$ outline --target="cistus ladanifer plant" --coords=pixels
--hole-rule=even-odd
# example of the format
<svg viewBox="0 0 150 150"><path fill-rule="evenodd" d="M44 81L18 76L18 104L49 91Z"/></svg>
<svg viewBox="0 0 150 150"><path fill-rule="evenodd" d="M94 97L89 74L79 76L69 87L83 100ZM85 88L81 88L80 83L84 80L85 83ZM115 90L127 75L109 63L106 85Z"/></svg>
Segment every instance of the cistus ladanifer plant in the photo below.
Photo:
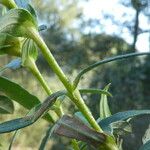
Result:
<svg viewBox="0 0 150 150"><path fill-rule="evenodd" d="M73 81L70 81L57 62L42 38L40 34L41 27L38 26L37 16L35 11L28 1L18 0L0 0L0 3L8 9L5 14L0 19L0 56L5 54L18 57L17 58L1 68L0 71L1 76L0 77L0 99L1 103L0 110L0 114L11 114L14 110L13 100L15 101L30 111L25 117L15 119L1 123L0 124L0 134L15 131L16 131L8 148L11 149L17 132L21 129L31 125L41 118L42 118L49 122L49 127L39 147L40 150L44 149L49 138L55 134L69 138L71 141L70 147L74 150L84 150L91 146L92 149L103 150L122 150L122 140L120 137L121 134L133 132L130 121L133 117L144 114L150 114L150 110L131 110L114 114L112 114L107 101L107 97L112 95L109 92L109 84L103 89L86 88L88 89L79 89L78 85L82 76L88 72L105 63L136 56L149 55L150 53L130 53L109 58L98 62L87 67L80 72ZM41 85L47 94L47 98L42 102L35 96L30 93L18 84L2 76L2 73L7 69L17 69L21 67L27 68L34 76ZM64 90L53 93L41 74L36 64L36 62L38 55L38 48L53 71L59 79L59 80L64 86ZM101 95L100 104L100 111L99 118L96 120L85 103L81 95L83 93L96 93ZM65 114L60 101L64 100L64 97L67 97L75 104L79 111L72 115ZM57 120L48 110L52 110L58 115ZM146 150L150 142L149 141L139 150Z"/></svg>

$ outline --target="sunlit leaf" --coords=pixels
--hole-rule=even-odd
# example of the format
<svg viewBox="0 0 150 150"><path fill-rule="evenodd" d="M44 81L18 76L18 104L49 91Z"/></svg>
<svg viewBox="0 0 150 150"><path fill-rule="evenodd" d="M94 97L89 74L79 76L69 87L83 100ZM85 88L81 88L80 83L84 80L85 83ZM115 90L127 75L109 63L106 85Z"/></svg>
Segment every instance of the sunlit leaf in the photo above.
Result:
<svg viewBox="0 0 150 150"><path fill-rule="evenodd" d="M29 13L30 12L24 9L13 9L9 11L8 12L8 13L2 17L0 19L0 32L2 33L6 33L10 34L14 36L21 37L29 37L29 39L32 33L37 31L38 29L37 22L36 22L34 17L31 17L33 16Z"/></svg>
<svg viewBox="0 0 150 150"><path fill-rule="evenodd" d="M20 38L17 38L8 34L4 33L0 33L0 55L4 54L8 54L14 56L20 56L21 54L21 43L19 39Z"/></svg>
<svg viewBox="0 0 150 150"><path fill-rule="evenodd" d="M14 111L14 104L13 103L8 97L0 95L0 114L12 114Z"/></svg>
<svg viewBox="0 0 150 150"><path fill-rule="evenodd" d="M30 4L31 4L30 0L15 0L15 1L19 8L27 9L32 15L33 17L37 18L37 17L36 13L34 9Z"/></svg>
<svg viewBox="0 0 150 150"><path fill-rule="evenodd" d="M100 107L100 118L103 119L108 117L112 115L111 114L108 103L107 96L108 95L102 94L101 93ZM105 90L107 92L109 88L110 84L108 85L104 88L104 92Z"/></svg>
<svg viewBox="0 0 150 150"><path fill-rule="evenodd" d="M10 9L14 8L18 7L17 6L14 1L15 0L0 0L0 4L4 4L3 5Z"/></svg>

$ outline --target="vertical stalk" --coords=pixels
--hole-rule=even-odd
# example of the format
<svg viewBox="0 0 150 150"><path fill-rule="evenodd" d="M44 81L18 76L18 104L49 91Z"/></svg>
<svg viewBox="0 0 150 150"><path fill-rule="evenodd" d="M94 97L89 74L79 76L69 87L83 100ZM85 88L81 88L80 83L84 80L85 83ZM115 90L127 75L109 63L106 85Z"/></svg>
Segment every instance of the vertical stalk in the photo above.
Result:
<svg viewBox="0 0 150 150"><path fill-rule="evenodd" d="M36 65L34 61L30 60L29 59L30 63L29 62L30 66L28 67L36 78L37 78L40 83L48 95L52 94L51 90L50 89L47 84L43 78Z"/></svg>
<svg viewBox="0 0 150 150"><path fill-rule="evenodd" d="M43 55L52 69L59 78L60 80L63 84L67 90L71 99L77 106L94 129L98 131L103 132L94 118L86 105L83 100L78 90L73 91L73 87L72 83L71 83L63 72L58 64L52 54L43 40L39 34L35 29L31 29L33 30L30 30L30 36L37 44L39 48L40 48Z"/></svg>

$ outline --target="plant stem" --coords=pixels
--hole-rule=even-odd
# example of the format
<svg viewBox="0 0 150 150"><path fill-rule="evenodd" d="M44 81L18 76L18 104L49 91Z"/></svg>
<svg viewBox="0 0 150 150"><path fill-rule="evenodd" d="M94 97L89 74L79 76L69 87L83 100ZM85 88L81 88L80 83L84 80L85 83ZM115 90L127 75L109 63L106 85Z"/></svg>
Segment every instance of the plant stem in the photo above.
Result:
<svg viewBox="0 0 150 150"><path fill-rule="evenodd" d="M76 105L78 108L83 114L93 128L98 131L103 132L103 131L95 120L89 109L82 98L79 91L78 90L77 88L73 93L74 94L69 95L69 96Z"/></svg>
<svg viewBox="0 0 150 150"><path fill-rule="evenodd" d="M41 84L44 89L48 95L52 94L51 90L50 89L45 81L42 76L36 65L34 61L31 60L29 64L31 65L29 67L34 76L36 77Z"/></svg>
<svg viewBox="0 0 150 150"><path fill-rule="evenodd" d="M30 33L31 38L35 41L41 50L43 55L52 69L59 78L60 80L63 84L67 90L72 101L76 104L79 109L83 114L89 122L94 129L98 131L103 132L89 110L81 96L78 90L73 91L73 86L66 76L65 75L56 61L52 54L43 40L37 31L33 29Z"/></svg>
<svg viewBox="0 0 150 150"><path fill-rule="evenodd" d="M63 84L66 88L67 89L70 91L72 90L72 84L71 86L70 82L63 72L58 64L52 54L43 40L39 34L36 30L32 29L31 31L30 29L31 38L33 38L33 39L36 43L42 52L43 55L52 69L57 75Z"/></svg>
<svg viewBox="0 0 150 150"><path fill-rule="evenodd" d="M80 150L80 149L76 140L74 138L72 141L71 139L71 144L74 150Z"/></svg>

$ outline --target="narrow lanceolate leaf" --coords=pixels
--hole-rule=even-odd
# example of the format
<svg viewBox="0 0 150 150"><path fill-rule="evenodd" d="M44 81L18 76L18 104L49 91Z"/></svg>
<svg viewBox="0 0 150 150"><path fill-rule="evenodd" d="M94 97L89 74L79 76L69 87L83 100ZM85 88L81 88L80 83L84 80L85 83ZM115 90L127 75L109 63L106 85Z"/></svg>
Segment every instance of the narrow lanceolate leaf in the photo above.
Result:
<svg viewBox="0 0 150 150"><path fill-rule="evenodd" d="M97 132L90 128L86 125L80 120L75 117L71 117L66 115L64 116L54 125L53 129L53 133L58 135L79 140L86 142L96 147L104 143L106 139L106 135L105 135L102 133Z"/></svg>
<svg viewBox="0 0 150 150"><path fill-rule="evenodd" d="M12 114L14 111L14 104L13 103L8 97L0 95L0 114Z"/></svg>
<svg viewBox="0 0 150 150"><path fill-rule="evenodd" d="M109 91L99 89L89 88L87 89L79 89L79 92L82 94L86 93L95 94L103 94L108 96L112 96L111 93L107 92Z"/></svg>
<svg viewBox="0 0 150 150"><path fill-rule="evenodd" d="M148 141L142 146L141 146L139 150L150 150L150 141Z"/></svg>
<svg viewBox="0 0 150 150"><path fill-rule="evenodd" d="M101 93L100 107L100 118L103 119L108 117L112 115L111 114L108 103L107 96L108 95L102 94ZM105 90L107 92L109 88L110 84L108 85L104 88L104 92Z"/></svg>
<svg viewBox="0 0 150 150"><path fill-rule="evenodd" d="M32 108L41 102L40 101L36 96L35 96L29 93L29 92L19 85L9 80L8 79L1 76L0 77L0 92L2 92L6 95L11 99L17 102L24 107L30 110ZM51 117L48 115L46 115L46 119L50 121L51 121Z"/></svg>
<svg viewBox="0 0 150 150"><path fill-rule="evenodd" d="M3 5L10 9L14 8L18 7L17 6L14 1L15 0L0 0L0 4L4 4Z"/></svg>
<svg viewBox="0 0 150 150"><path fill-rule="evenodd" d="M131 53L123 55L120 55L108 58L109 59L105 59L101 61L95 63L80 71L76 78L75 77L74 84L74 88L76 88L77 87L80 80L83 75L89 71L90 71L103 64L108 63L114 61L121 60L122 59L129 58L137 56L148 55L150 55L150 52L145 52L141 53Z"/></svg>
<svg viewBox="0 0 150 150"><path fill-rule="evenodd" d="M1 68L0 69L0 75L4 70L9 69L15 70L21 67L21 60L22 59L18 58L11 61L11 62Z"/></svg>
<svg viewBox="0 0 150 150"><path fill-rule="evenodd" d="M10 144L8 150L11 150L14 142L15 142L16 139L18 134L20 133L20 130L16 130L14 134L13 135L12 139L10 140ZM34 107L28 112L26 116L29 116L34 114L38 109L41 105L40 103L39 105L38 105Z"/></svg>
<svg viewBox="0 0 150 150"><path fill-rule="evenodd" d="M46 99L41 105L38 105L31 115L27 115L26 117L15 119L10 121L6 121L6 122L0 124L0 133L5 133L20 129L28 126L34 123L35 122L46 113L49 109L54 103L57 98L58 97L64 94L64 92L57 92L53 94L52 94L47 98Z"/></svg>
<svg viewBox="0 0 150 150"><path fill-rule="evenodd" d="M42 140L42 141L40 145L39 150L45 150L46 146L46 145L48 142L51 135L51 131L52 127L50 126L47 131L43 139Z"/></svg>
<svg viewBox="0 0 150 150"><path fill-rule="evenodd" d="M120 112L113 115L100 121L99 124L100 125L102 129L107 131L111 128L110 125L115 122L129 119L130 118L137 117L135 116L150 114L150 110L132 110L130 111Z"/></svg>
<svg viewBox="0 0 150 150"><path fill-rule="evenodd" d="M21 37L26 37L30 38L31 33L36 32L38 29L37 22L36 22L34 17L32 17L32 16L29 11L28 11L24 9L13 9L9 11L8 12L8 13L2 17L0 19L0 32L2 33L6 33L10 34L14 36Z"/></svg>
<svg viewBox="0 0 150 150"><path fill-rule="evenodd" d="M0 55L4 54L8 54L14 56L20 56L21 54L21 43L19 39L20 38L17 38L9 34L5 33L0 33Z"/></svg>

